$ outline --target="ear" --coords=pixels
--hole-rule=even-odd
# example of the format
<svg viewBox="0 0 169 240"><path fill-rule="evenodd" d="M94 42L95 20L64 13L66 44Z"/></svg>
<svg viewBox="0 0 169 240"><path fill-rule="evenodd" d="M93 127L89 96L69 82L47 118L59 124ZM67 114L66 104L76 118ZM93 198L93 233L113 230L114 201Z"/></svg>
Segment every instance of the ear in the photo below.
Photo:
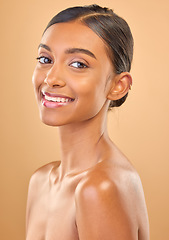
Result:
<svg viewBox="0 0 169 240"><path fill-rule="evenodd" d="M131 88L132 82L132 78L130 73L126 72L122 72L121 74L116 75L114 79L112 81L112 86L107 97L110 100L116 100L120 99L127 94L127 93Z"/></svg>

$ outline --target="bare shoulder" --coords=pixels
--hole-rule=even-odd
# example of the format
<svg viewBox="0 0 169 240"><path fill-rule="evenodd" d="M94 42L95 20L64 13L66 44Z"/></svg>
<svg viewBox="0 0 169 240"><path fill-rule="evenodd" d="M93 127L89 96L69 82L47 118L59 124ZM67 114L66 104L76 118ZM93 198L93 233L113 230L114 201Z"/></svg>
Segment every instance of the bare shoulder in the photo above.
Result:
<svg viewBox="0 0 169 240"><path fill-rule="evenodd" d="M31 177L29 183L28 197L27 202L27 207L28 207L32 204L36 197L43 188L44 190L44 186L47 185L49 185L49 176L51 172L54 167L57 168L60 164L59 160L58 162L52 162L45 165L36 170Z"/></svg>
<svg viewBox="0 0 169 240"><path fill-rule="evenodd" d="M42 185L45 181L46 179L47 181L47 176L49 175L53 168L57 168L60 164L60 161L54 161L56 162L51 162L41 167L35 171L32 175L30 179L29 187L33 187L33 185L37 185L38 184Z"/></svg>
<svg viewBox="0 0 169 240"><path fill-rule="evenodd" d="M26 219L26 228L27 230L29 219L29 215L30 217L31 210L34 205L38 200L41 193L42 192L43 192L46 187L49 186L49 177L50 173L55 166L57 168L60 164L60 162L52 162L50 163L45 165L36 170L31 177L29 183L29 187L27 200Z"/></svg>
<svg viewBox="0 0 169 240"><path fill-rule="evenodd" d="M34 172L31 177L29 183L29 192L30 192L32 188L37 188L38 185L42 186L49 178L47 177L51 174L50 173L54 167L57 168L60 164L60 162L58 161L54 161L56 162L51 162L41 167Z"/></svg>
<svg viewBox="0 0 169 240"><path fill-rule="evenodd" d="M134 168L128 165L127 167L118 165L116 165L110 163L106 164L101 163L89 170L85 177L81 180L76 190L76 194L77 198L81 198L81 200L87 200L91 198L91 196L94 200L97 200L97 197L105 198L106 201L111 201L116 198L124 198L126 204L126 201L131 201L132 199L130 198L135 198L142 189L141 181L140 180L139 176L135 170L134 169ZM110 197L106 198L106 196L107 195Z"/></svg>
<svg viewBox="0 0 169 240"><path fill-rule="evenodd" d="M111 194L113 198L118 197L122 197L126 195L128 196L126 200L131 200L131 198L134 198L142 192L142 186L140 178L138 174L134 168L127 160L125 164L120 164L109 161L107 163L103 162L100 163L88 171L84 178L81 180L78 186L76 191L77 197L83 197L81 196L87 197L87 198L91 196L88 192L88 190L91 194L91 190L100 195Z"/></svg>
<svg viewBox="0 0 169 240"><path fill-rule="evenodd" d="M142 227L147 224L148 226L148 222L143 190L140 178L137 172L127 160L128 159L122 159L124 160L115 163L114 161L101 162L94 168L90 170L86 176L79 184L76 190L75 196L77 209L77 224L80 230L80 233L86 236L79 239L109 239L110 235L115 237L112 239L124 240L132 240L139 239L148 240L148 228ZM141 228L142 237L138 238L138 233ZM85 226L92 231L85 231Z"/></svg>

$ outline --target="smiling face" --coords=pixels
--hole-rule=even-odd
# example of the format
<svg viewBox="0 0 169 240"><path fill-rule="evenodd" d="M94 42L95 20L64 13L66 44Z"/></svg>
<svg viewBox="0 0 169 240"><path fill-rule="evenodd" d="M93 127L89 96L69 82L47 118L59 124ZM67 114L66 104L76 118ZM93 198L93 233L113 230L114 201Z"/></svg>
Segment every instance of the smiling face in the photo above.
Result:
<svg viewBox="0 0 169 240"><path fill-rule="evenodd" d="M48 28L42 38L38 53L38 61L33 76L33 84L40 112L41 119L45 124L53 126L58 126L76 122L86 121L94 117L103 109L107 109L110 101L106 98L112 85L112 80L115 76L112 64L106 52L106 47L102 40L88 27L78 22L68 22L55 24Z"/></svg>

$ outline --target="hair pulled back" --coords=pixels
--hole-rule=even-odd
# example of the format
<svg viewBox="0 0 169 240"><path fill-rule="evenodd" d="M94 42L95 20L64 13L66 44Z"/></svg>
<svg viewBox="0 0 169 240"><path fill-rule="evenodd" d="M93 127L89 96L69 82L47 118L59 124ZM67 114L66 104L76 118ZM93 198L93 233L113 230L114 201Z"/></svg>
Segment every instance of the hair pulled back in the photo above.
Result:
<svg viewBox="0 0 169 240"><path fill-rule="evenodd" d="M123 72L130 72L133 55L133 39L131 31L126 21L113 12L114 11L105 7L104 8L94 4L95 5L84 6L80 6L68 8L62 11L52 18L48 24L44 32L52 25L58 23L69 22L74 20L78 20L82 23L86 25L96 33L105 43L108 48L108 54L113 65L115 69L116 74L119 74ZM112 101L110 102L109 109L113 107L118 107L124 103L128 95L128 92L125 96L118 100Z"/></svg>

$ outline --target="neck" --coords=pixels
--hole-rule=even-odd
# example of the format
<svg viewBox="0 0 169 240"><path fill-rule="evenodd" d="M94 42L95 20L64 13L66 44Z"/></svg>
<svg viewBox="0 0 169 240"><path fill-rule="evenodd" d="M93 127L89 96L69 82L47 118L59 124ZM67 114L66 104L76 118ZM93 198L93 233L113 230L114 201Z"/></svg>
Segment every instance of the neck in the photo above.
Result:
<svg viewBox="0 0 169 240"><path fill-rule="evenodd" d="M98 162L99 162L101 153L105 144L108 140L107 127L106 128L107 122L107 114L101 118L98 116L86 121L78 123L75 123L59 127L60 142L61 148L61 160L60 171L61 177L72 172L80 172L85 170L93 166Z"/></svg>

